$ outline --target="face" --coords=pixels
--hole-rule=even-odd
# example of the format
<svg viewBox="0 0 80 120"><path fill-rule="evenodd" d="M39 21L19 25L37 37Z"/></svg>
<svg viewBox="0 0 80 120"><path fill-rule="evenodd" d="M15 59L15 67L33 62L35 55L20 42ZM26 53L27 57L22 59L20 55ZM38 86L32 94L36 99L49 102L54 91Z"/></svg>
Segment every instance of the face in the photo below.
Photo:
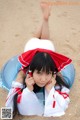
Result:
<svg viewBox="0 0 80 120"><path fill-rule="evenodd" d="M52 76L52 72L47 73L44 71L39 71L39 73L36 69L33 73L33 77L35 82L39 87L43 87L51 80Z"/></svg>

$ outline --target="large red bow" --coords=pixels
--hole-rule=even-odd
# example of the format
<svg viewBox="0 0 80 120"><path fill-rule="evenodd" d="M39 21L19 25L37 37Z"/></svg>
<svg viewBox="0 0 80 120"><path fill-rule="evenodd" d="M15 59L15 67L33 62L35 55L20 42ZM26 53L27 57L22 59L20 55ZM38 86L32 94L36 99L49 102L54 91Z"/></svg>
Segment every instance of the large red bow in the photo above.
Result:
<svg viewBox="0 0 80 120"><path fill-rule="evenodd" d="M37 48L36 49L30 50L23 53L18 57L20 58L18 58L23 67L23 68L28 66L30 63L32 59L37 52L44 52L49 54L52 58L55 63L58 70L59 71L63 68L70 63L71 63L72 60L69 58L63 55L57 53L50 50Z"/></svg>

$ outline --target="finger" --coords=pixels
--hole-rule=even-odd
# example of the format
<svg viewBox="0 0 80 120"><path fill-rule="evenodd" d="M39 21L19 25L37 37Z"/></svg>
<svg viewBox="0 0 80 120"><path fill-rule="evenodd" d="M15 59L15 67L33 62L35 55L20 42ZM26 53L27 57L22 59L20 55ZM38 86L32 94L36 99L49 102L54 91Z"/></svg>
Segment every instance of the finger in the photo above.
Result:
<svg viewBox="0 0 80 120"><path fill-rule="evenodd" d="M32 79L33 86L35 83L35 82L33 78Z"/></svg>
<svg viewBox="0 0 80 120"><path fill-rule="evenodd" d="M25 82L29 81L27 80L30 79L30 75L28 73L25 79Z"/></svg>
<svg viewBox="0 0 80 120"><path fill-rule="evenodd" d="M52 83L51 79L46 85L48 85Z"/></svg>
<svg viewBox="0 0 80 120"><path fill-rule="evenodd" d="M52 82L53 86L54 85L56 84L56 80L54 79Z"/></svg>
<svg viewBox="0 0 80 120"><path fill-rule="evenodd" d="M51 80L47 83L50 84L52 83L52 80Z"/></svg>
<svg viewBox="0 0 80 120"><path fill-rule="evenodd" d="M32 84L33 85L36 83L33 81Z"/></svg>
<svg viewBox="0 0 80 120"><path fill-rule="evenodd" d="M55 75L54 73L53 78L56 79L56 74Z"/></svg>
<svg viewBox="0 0 80 120"><path fill-rule="evenodd" d="M28 73L27 76L27 78L30 78L31 77Z"/></svg>

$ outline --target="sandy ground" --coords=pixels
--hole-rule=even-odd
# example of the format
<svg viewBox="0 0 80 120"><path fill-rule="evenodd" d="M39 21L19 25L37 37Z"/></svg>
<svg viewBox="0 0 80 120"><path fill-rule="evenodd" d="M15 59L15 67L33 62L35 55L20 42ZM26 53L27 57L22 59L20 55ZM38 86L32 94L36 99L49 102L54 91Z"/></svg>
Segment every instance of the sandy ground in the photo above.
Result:
<svg viewBox="0 0 80 120"><path fill-rule="evenodd" d="M61 117L57 118L49 117L51 118L36 117L38 116L31 117L15 116L17 117L13 120L34 120L38 119L45 120L80 120L80 76L79 71L80 73L80 59L79 55L80 49L80 5L76 4L78 5L58 5L52 6L52 10L49 23L51 40L53 40L52 41L56 47L56 51L65 55L66 55L72 59L76 70L76 74L75 81L70 93L70 97L71 101L68 109L67 110L65 115ZM33 34L36 30L40 24L42 19L42 15L41 10L39 4L40 0L0 0L0 69L7 60L16 55L22 53L24 48L25 44L29 38L31 38ZM7 93L8 92L3 89L0 89L0 108L4 106ZM80 0L69 0L70 2L78 1ZM54 0L52 0L53 3ZM62 0L64 1L66 0Z"/></svg>

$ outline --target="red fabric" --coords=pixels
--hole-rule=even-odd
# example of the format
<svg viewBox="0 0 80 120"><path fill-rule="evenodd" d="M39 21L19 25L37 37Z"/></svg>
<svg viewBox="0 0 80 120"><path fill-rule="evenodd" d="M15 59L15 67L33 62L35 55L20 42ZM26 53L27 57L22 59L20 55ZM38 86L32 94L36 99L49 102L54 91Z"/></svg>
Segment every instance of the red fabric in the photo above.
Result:
<svg viewBox="0 0 80 120"><path fill-rule="evenodd" d="M53 101L52 109L53 108L55 108L56 102L57 101Z"/></svg>
<svg viewBox="0 0 80 120"><path fill-rule="evenodd" d="M16 88L16 92L18 93L17 102L18 103L20 103L22 95L21 88Z"/></svg>
<svg viewBox="0 0 80 120"><path fill-rule="evenodd" d="M56 102L54 99L53 103L52 108L55 108ZM53 97L55 100L54 94Z"/></svg>
<svg viewBox="0 0 80 120"><path fill-rule="evenodd" d="M43 49L37 48L36 49L30 50L21 54L18 59L19 59L20 63L21 63L23 68L28 66L30 63L32 59L37 52L45 52L49 54L52 58L55 63L58 70L59 71L63 68L65 67L63 66L69 65L67 64L71 63L72 60L65 56L57 53L50 50Z"/></svg>
<svg viewBox="0 0 80 120"><path fill-rule="evenodd" d="M13 95L17 93L18 93L17 103L20 103L22 95L21 88L15 88L14 91L10 94L11 95L7 97L6 101ZM14 88L14 87L13 86L13 88Z"/></svg>
<svg viewBox="0 0 80 120"><path fill-rule="evenodd" d="M64 100L65 99L70 96L65 92L62 92L58 90L56 90L59 94L63 96Z"/></svg>

